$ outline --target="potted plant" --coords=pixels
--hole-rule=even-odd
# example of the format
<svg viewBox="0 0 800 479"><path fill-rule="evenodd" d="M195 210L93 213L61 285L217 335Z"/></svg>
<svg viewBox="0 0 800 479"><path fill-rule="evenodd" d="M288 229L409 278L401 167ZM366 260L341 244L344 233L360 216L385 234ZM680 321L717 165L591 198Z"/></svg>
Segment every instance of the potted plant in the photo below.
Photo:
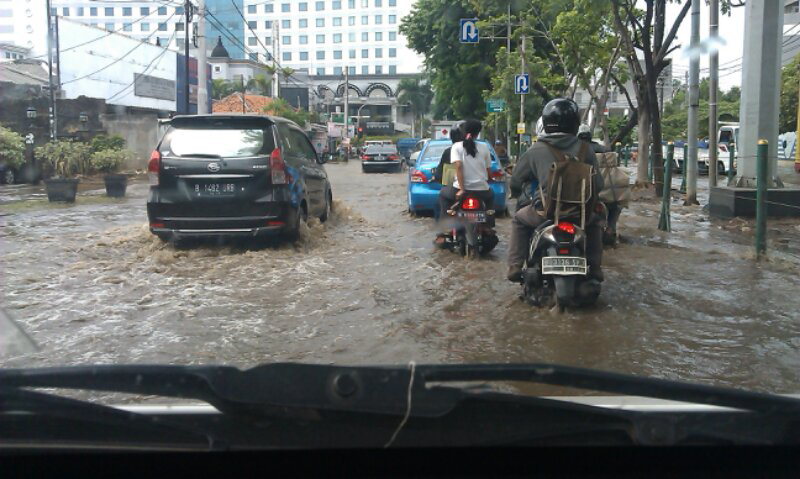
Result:
<svg viewBox="0 0 800 479"><path fill-rule="evenodd" d="M36 148L35 152L37 157L41 159L47 174L53 176L45 181L48 200L52 202L56 201L75 202L79 180L75 176L79 174L86 174L91 168L89 161L90 155L90 150L88 146L82 143L68 140L56 140Z"/></svg>
<svg viewBox="0 0 800 479"><path fill-rule="evenodd" d="M7 184L14 184L18 178L18 174L21 170L25 162L24 154L25 148L24 138L20 135L9 129L0 126L0 181Z"/></svg>
<svg viewBox="0 0 800 479"><path fill-rule="evenodd" d="M131 150L111 148L94 152L91 157L91 165L94 170L105 174L104 179L107 196L112 197L124 197L127 185L127 176L122 174L116 174L120 166L135 159L135 155Z"/></svg>

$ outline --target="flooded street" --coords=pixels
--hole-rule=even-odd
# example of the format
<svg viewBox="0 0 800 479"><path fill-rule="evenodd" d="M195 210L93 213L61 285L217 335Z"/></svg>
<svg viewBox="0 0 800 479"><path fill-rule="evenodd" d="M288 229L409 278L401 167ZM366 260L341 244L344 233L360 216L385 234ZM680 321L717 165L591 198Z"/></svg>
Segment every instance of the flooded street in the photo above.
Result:
<svg viewBox="0 0 800 479"><path fill-rule="evenodd" d="M334 217L324 225L314 221L298 243L268 246L204 243L174 247L149 234L146 224L146 182L133 183L126 198L113 201L90 189L71 206L52 206L32 187L4 187L0 199L0 246L2 257L2 304L40 346L41 351L5 360L5 367L100 363L228 364L244 368L273 361L355 364L498 362L552 362L653 376L789 393L800 392L800 229L795 221L770 222L770 260L756 263L752 255L752 221L710 220L700 207L672 206L673 234L657 232L659 204L652 200L637 202L623 212L621 223L622 245L605 251L603 292L596 308L558 313L533 308L519 300L520 286L505 281L505 259L511 219L498 218L499 246L487 259L471 260L432 247L435 226L432 218L412 218L406 211L406 173L363 175L358 161L326 165L335 197Z"/></svg>

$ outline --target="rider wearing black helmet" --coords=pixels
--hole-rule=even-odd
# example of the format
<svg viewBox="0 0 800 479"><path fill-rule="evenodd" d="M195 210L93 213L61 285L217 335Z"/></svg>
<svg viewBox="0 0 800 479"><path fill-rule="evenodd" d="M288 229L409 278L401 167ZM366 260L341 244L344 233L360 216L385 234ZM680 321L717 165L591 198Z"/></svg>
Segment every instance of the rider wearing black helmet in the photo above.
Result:
<svg viewBox="0 0 800 479"><path fill-rule="evenodd" d="M452 145L445 149L441 156L440 161L433 173L433 177L432 182L443 184L443 187L448 185L444 185L443 182L444 171L445 165L451 164L451 153ZM449 133L449 137L453 145L463 140L464 136L461 128L464 122L462 121L458 121L451 126ZM437 201L437 206L434 212L434 217L438 220L441 214L439 206Z"/></svg>
<svg viewBox="0 0 800 479"><path fill-rule="evenodd" d="M508 260L508 280L518 282L522 277L522 266L527 256L530 237L537 226L546 219L537 212L542 210L542 203L537 190L529 195L520 196L523 190L528 191L531 184L537 184L546 191L546 182L551 166L557 160L550 147L576 157L582 152L582 160L593 165L595 173L599 171L597 161L592 149L577 137L580 121L578 105L572 99L558 98L547 103L543 110L542 117L544 132L537 140L521 157L514 167L511 180L511 196L518 198L518 210L513 217ZM589 275L599 281L604 280L600 266L602 255L602 231L599 217L593 214L588 219L586 227L587 239L587 262L590 267ZM593 191L602 191L603 181L599 173L593 176Z"/></svg>

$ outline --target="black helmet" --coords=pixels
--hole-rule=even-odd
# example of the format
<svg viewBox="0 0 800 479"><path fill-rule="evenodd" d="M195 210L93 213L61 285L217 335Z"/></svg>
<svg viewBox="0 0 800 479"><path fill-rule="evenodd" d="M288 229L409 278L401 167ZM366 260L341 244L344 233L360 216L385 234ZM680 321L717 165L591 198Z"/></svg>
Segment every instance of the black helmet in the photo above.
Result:
<svg viewBox="0 0 800 479"><path fill-rule="evenodd" d="M557 98L548 102L543 109L542 115L545 133L567 133L575 135L578 131L580 122L579 109L577 103L570 99L562 98Z"/></svg>
<svg viewBox="0 0 800 479"><path fill-rule="evenodd" d="M450 129L449 136L450 140L454 143L462 141L464 136L462 129L464 121L459 121L454 123Z"/></svg>

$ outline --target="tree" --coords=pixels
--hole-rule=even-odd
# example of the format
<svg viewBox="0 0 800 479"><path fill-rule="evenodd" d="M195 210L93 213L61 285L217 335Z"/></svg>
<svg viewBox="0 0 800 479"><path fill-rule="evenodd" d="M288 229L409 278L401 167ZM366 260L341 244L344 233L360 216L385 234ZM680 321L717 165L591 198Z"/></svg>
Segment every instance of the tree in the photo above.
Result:
<svg viewBox="0 0 800 479"><path fill-rule="evenodd" d="M800 56L797 56L788 64L782 68L780 104L779 125L779 132L797 131L798 90L800 83Z"/></svg>
<svg viewBox="0 0 800 479"><path fill-rule="evenodd" d="M264 107L263 111L268 114L285 118L293 121L302 127L306 125L306 123L312 120L311 115L306 110L300 109L296 109L289 104L285 99L277 98L271 101L268 105Z"/></svg>
<svg viewBox="0 0 800 479"><path fill-rule="evenodd" d="M429 112L434 95L430 83L420 76L413 78L405 78L400 81L397 88L397 99L400 104L409 104L412 111L413 121L416 125L418 118L422 117ZM422 124L419 130L413 129L418 132L422 129Z"/></svg>

